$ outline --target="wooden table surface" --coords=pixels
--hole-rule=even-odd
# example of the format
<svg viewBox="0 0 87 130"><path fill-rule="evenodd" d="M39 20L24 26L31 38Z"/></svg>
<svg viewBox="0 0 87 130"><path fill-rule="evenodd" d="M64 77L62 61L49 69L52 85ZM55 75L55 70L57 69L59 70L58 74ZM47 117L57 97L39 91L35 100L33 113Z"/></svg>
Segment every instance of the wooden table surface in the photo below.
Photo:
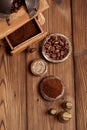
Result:
<svg viewBox="0 0 87 130"><path fill-rule="evenodd" d="M33 53L28 53L25 51L21 53L14 56L9 56L6 52L6 45L3 44L3 41L0 41L0 130L87 130L87 79L86 81L87 75L87 20L87 0L47 0L50 6L49 10L44 13L44 14L46 18L46 24L44 25L44 29L48 31L50 33L55 33L55 32L64 34L65 35L71 40L73 49L72 55L64 62L59 64L55 64L49 63L47 61L48 65L48 71L46 75L40 77L36 77L31 74L29 70L29 66L31 61L36 58L43 58L40 53L39 50L39 46L40 46L42 42L34 44L33 46L37 48L37 51ZM38 90L38 85L41 79L46 76L50 76L48 75L56 75L60 77L63 81L65 85L65 93L64 98L71 101L73 104L73 108L71 111L72 115L72 119L67 123L63 124L59 123L57 119L47 114L47 110L52 107L56 108L58 112L62 110L61 106L60 105L62 101L60 100L53 102L50 103L45 101L41 98L39 93ZM58 1L58 3L54 2Z"/></svg>

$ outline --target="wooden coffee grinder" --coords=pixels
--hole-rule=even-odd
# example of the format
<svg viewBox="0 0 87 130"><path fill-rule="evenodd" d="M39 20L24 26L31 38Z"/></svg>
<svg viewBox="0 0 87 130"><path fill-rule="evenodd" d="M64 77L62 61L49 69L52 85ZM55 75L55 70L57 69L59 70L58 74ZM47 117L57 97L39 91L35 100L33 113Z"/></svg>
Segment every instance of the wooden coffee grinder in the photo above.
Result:
<svg viewBox="0 0 87 130"><path fill-rule="evenodd" d="M27 48L27 47L33 43L34 43L43 39L47 34L47 32L44 32L42 28L42 26L45 22L45 19L42 13L44 11L49 8L48 4L46 0L40 0L40 5L38 10L35 15L31 18L26 10L24 6L23 5L17 13L12 13L10 16L10 20L11 24L9 26L7 23L4 19L0 19L0 39L1 39L5 38L11 50L11 54L15 54L20 52Z"/></svg>

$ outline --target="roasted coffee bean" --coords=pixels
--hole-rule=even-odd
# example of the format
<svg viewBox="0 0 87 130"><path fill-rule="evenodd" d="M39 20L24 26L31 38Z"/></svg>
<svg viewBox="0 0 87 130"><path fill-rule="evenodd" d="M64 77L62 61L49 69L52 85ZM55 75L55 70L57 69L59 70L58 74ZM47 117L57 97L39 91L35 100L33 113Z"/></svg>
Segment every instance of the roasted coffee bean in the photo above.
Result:
<svg viewBox="0 0 87 130"><path fill-rule="evenodd" d="M62 46L61 51L64 51L65 49L65 47L63 47Z"/></svg>
<svg viewBox="0 0 87 130"><path fill-rule="evenodd" d="M15 8L18 8L19 6L17 2L14 3Z"/></svg>
<svg viewBox="0 0 87 130"><path fill-rule="evenodd" d="M47 53L46 51L46 56L47 54L50 58L50 53L49 52Z"/></svg>
<svg viewBox="0 0 87 130"><path fill-rule="evenodd" d="M45 46L46 49L48 49L50 45L47 43Z"/></svg>
<svg viewBox="0 0 87 130"><path fill-rule="evenodd" d="M62 51L60 53L62 57L65 53L66 52Z"/></svg>
<svg viewBox="0 0 87 130"><path fill-rule="evenodd" d="M55 41L55 45L58 45L59 42L57 41Z"/></svg>
<svg viewBox="0 0 87 130"><path fill-rule="evenodd" d="M62 60L63 58L63 56L59 56L61 57L58 59Z"/></svg>
<svg viewBox="0 0 87 130"><path fill-rule="evenodd" d="M65 45L65 48L68 49L69 47L69 45Z"/></svg>
<svg viewBox="0 0 87 130"><path fill-rule="evenodd" d="M52 58L55 60L56 60L57 56L56 54L52 54L51 57Z"/></svg>
<svg viewBox="0 0 87 130"><path fill-rule="evenodd" d="M64 53L65 51L65 55L68 55L66 54L70 51L69 50L65 49Z"/></svg>
<svg viewBox="0 0 87 130"><path fill-rule="evenodd" d="M50 42L54 41L52 39L48 39L48 42L52 43Z"/></svg>
<svg viewBox="0 0 87 130"><path fill-rule="evenodd" d="M52 40L56 40L57 38L58 37L54 35L52 36L51 37Z"/></svg>
<svg viewBox="0 0 87 130"><path fill-rule="evenodd" d="M53 47L55 43L55 41L52 41L51 44Z"/></svg>
<svg viewBox="0 0 87 130"><path fill-rule="evenodd" d="M64 44L66 41L66 39L65 38L61 36L60 38L60 42L61 40Z"/></svg>
<svg viewBox="0 0 87 130"><path fill-rule="evenodd" d="M50 52L47 48L46 53L50 53Z"/></svg>
<svg viewBox="0 0 87 130"><path fill-rule="evenodd" d="M58 55L59 59L61 55L59 51Z"/></svg>
<svg viewBox="0 0 87 130"><path fill-rule="evenodd" d="M60 45L56 45L56 49L61 49L61 46Z"/></svg>
<svg viewBox="0 0 87 130"><path fill-rule="evenodd" d="M61 50L57 49L56 48L55 53L59 53L59 51Z"/></svg>
<svg viewBox="0 0 87 130"><path fill-rule="evenodd" d="M15 11L15 13L19 10L21 6L25 4L23 0L14 0L11 8L11 13L14 13Z"/></svg>
<svg viewBox="0 0 87 130"><path fill-rule="evenodd" d="M47 42L45 43L51 45L51 42Z"/></svg>
<svg viewBox="0 0 87 130"><path fill-rule="evenodd" d="M55 50L55 47L53 46L54 47L50 47L52 52L56 51Z"/></svg>
<svg viewBox="0 0 87 130"><path fill-rule="evenodd" d="M60 45L63 46L65 45L65 43L61 41L60 40Z"/></svg>
<svg viewBox="0 0 87 130"><path fill-rule="evenodd" d="M65 41L65 45L68 45L68 43L69 42Z"/></svg>

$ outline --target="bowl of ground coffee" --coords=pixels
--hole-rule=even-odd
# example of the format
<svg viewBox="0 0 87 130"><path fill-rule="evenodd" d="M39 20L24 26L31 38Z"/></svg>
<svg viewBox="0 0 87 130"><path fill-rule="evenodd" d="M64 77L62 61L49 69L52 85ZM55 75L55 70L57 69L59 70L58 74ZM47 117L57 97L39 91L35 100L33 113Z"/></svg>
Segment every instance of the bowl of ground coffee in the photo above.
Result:
<svg viewBox="0 0 87 130"><path fill-rule="evenodd" d="M40 82L40 92L43 98L48 101L54 101L61 98L63 96L64 92L64 85L60 78L56 76L49 76L45 78Z"/></svg>
<svg viewBox="0 0 87 130"><path fill-rule="evenodd" d="M48 60L50 62L57 63L65 61L69 56L71 54L72 50L72 48L71 43L67 37L61 34L55 33L57 34L52 34L47 37L44 41L43 45L42 46L42 54L46 60Z"/></svg>

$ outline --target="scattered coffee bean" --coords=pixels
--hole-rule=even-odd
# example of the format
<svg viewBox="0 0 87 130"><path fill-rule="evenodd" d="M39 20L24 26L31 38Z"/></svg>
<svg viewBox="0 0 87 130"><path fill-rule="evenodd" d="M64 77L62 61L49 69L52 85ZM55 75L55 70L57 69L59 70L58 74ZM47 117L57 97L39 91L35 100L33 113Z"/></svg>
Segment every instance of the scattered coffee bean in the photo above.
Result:
<svg viewBox="0 0 87 130"><path fill-rule="evenodd" d="M72 109L72 102L68 101L64 101L61 106L62 106L63 109L67 111Z"/></svg>
<svg viewBox="0 0 87 130"><path fill-rule="evenodd" d="M61 111L60 113L59 111L57 118L58 116L58 120L62 123L65 123L69 121L72 117L71 113L70 113L66 111Z"/></svg>
<svg viewBox="0 0 87 130"><path fill-rule="evenodd" d="M38 49L31 47L33 46L29 46L27 49L27 52L32 53L36 51Z"/></svg>
<svg viewBox="0 0 87 130"><path fill-rule="evenodd" d="M15 13L19 10L21 6L25 4L23 0L13 0L12 8L11 9L11 13L14 13L15 11Z"/></svg>
<svg viewBox="0 0 87 130"><path fill-rule="evenodd" d="M52 108L48 111L49 114L53 116L57 115L57 113L56 109Z"/></svg>

